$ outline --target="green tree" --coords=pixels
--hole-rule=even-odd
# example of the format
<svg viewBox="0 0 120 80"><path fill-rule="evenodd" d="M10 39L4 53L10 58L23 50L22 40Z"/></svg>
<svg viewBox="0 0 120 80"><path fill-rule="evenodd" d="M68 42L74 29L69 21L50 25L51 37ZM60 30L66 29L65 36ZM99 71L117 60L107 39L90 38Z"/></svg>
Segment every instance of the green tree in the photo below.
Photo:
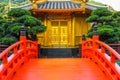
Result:
<svg viewBox="0 0 120 80"><path fill-rule="evenodd" d="M119 15L120 17L120 12L112 12L104 8L100 8L95 10L91 13L91 17L90 15L86 20L87 22L96 23L96 24L98 27L98 33L101 41L108 43L114 43L120 40L120 26L119 21L120 23L120 19ZM94 23L91 28L87 33L87 36L91 38L93 34L93 31Z"/></svg>
<svg viewBox="0 0 120 80"><path fill-rule="evenodd" d="M12 10L8 12L8 16L10 18L4 22L3 21L0 27L1 32L2 32L0 36L0 41L4 43L11 44L19 40L19 32L23 25L26 29L27 33L27 35L28 39L32 40L36 40L37 39L36 34L43 32L47 29L46 28L41 22L41 21L31 15L31 13L27 10L22 9L18 8L16 8L12 9Z"/></svg>
<svg viewBox="0 0 120 80"><path fill-rule="evenodd" d="M7 3L3 2L0 2L0 17L5 17L8 11L8 7Z"/></svg>

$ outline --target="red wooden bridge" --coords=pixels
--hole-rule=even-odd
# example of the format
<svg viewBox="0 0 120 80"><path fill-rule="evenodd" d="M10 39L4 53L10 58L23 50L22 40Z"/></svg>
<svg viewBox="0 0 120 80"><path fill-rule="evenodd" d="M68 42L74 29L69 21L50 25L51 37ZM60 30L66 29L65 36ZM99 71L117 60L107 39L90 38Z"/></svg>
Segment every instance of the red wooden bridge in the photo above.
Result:
<svg viewBox="0 0 120 80"><path fill-rule="evenodd" d="M120 80L120 67L116 62L116 60L120 61L120 55L114 50L104 43L98 40L98 36L93 36L93 39L85 41L83 41L82 46L82 58L38 58L38 49L37 42L29 41L31 40L26 40L26 37L24 36L20 36L20 41L14 44L9 47L4 51L0 54L0 59L2 62L0 66L0 80Z"/></svg>

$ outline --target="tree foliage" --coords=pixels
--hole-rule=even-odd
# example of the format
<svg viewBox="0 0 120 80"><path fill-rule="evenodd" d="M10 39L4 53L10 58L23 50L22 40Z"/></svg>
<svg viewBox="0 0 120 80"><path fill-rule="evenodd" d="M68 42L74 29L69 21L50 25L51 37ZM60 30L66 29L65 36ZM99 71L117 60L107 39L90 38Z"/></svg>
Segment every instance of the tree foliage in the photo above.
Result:
<svg viewBox="0 0 120 80"><path fill-rule="evenodd" d="M12 7L23 6L21 5L29 4L31 2L28 0L10 0L10 3ZM3 2L8 4L9 2L9 0L0 0L1 3L3 3Z"/></svg>
<svg viewBox="0 0 120 80"><path fill-rule="evenodd" d="M16 8L12 9L12 10L8 12L8 16L15 17L20 17L24 15L30 15L31 17L31 13L27 10L26 10L19 8Z"/></svg>
<svg viewBox="0 0 120 80"><path fill-rule="evenodd" d="M95 10L91 13L91 17L90 15L86 20L87 22L98 23L96 24L98 27L98 33L101 41L103 41L107 43L114 43L120 40L120 23L119 25L120 21L120 12L112 12L104 8L100 8ZM93 29L94 25L93 24L90 30L88 30L87 35L87 36L91 38L93 34Z"/></svg>
<svg viewBox="0 0 120 80"><path fill-rule="evenodd" d="M2 16L2 18L6 17L6 15L8 11L8 7L7 3L3 2L1 2L0 5L0 19Z"/></svg>
<svg viewBox="0 0 120 80"><path fill-rule="evenodd" d="M41 22L41 21L31 15L31 13L27 10L22 9L18 8L16 8L12 9L12 10L8 12L8 15L9 19L5 19L6 20L4 21L2 20L5 20L2 18L0 18L0 24L1 22L0 27L0 33L1 31L0 38L0 42L6 43L7 44L11 44L19 40L19 33L20 31L23 26L26 28L27 34L30 36L26 36L29 38L27 39L35 40L37 39L36 34L43 32L47 29L46 28Z"/></svg>

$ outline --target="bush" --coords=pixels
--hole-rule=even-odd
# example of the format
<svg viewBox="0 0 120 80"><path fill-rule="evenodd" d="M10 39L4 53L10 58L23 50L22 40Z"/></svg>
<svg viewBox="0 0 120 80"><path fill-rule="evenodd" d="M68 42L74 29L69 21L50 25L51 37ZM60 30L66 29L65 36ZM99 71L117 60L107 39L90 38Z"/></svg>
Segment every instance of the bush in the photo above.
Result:
<svg viewBox="0 0 120 80"><path fill-rule="evenodd" d="M8 12L8 16L13 17L20 17L24 15L31 15L31 13L27 10L26 10L19 8L16 8L12 9L12 10Z"/></svg>
<svg viewBox="0 0 120 80"><path fill-rule="evenodd" d="M102 8L94 10L91 14L91 16L90 16L85 20L88 22L98 23L96 24L98 27L98 33L101 41L108 43L114 43L120 40L120 23L119 25L120 19L120 12L112 12L106 9ZM95 24L94 23L89 31L88 29L87 35L90 39L93 35L93 28Z"/></svg>
<svg viewBox="0 0 120 80"><path fill-rule="evenodd" d="M0 38L0 42L2 42L10 45L19 40L19 33L22 27L24 26L26 28L27 34L28 39L33 40L37 40L36 34L43 32L47 29L46 28L41 22L41 21L31 15L31 13L27 10L22 9L18 8L14 9L12 9L12 10L8 12L8 19L4 19L7 21L2 22L3 20L3 18L0 18L1 23L0 26L0 33L1 31Z"/></svg>

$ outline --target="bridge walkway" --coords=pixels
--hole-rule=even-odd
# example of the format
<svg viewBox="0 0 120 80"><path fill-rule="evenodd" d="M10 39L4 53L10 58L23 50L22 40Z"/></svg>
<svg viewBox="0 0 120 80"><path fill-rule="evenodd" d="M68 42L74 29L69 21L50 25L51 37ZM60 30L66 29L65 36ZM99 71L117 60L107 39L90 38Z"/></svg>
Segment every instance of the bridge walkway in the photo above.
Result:
<svg viewBox="0 0 120 80"><path fill-rule="evenodd" d="M85 58L43 58L39 59L30 59L30 61L24 64L23 65L25 66L21 66L13 76L13 79L11 80L109 80L109 79L100 69L96 64L89 59Z"/></svg>

